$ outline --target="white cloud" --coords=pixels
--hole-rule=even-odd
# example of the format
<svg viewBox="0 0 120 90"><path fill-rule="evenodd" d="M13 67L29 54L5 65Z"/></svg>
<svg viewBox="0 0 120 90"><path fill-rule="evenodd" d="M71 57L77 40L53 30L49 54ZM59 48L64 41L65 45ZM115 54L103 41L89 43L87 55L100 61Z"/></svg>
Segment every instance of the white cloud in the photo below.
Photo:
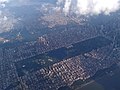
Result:
<svg viewBox="0 0 120 90"><path fill-rule="evenodd" d="M63 10L66 14L69 13L71 2L71 0L66 0L65 3Z"/></svg>
<svg viewBox="0 0 120 90"><path fill-rule="evenodd" d="M10 2L7 0L0 0L0 5L3 9L4 7L5 9L6 3Z"/></svg>
<svg viewBox="0 0 120 90"><path fill-rule="evenodd" d="M8 0L0 0L0 3L8 2Z"/></svg>
<svg viewBox="0 0 120 90"><path fill-rule="evenodd" d="M59 5L60 8L61 6L61 8L65 14L74 13L79 15L94 14L99 14L103 12L103 13L108 14L112 12L114 12L120 8L120 0L58 0L57 5Z"/></svg>

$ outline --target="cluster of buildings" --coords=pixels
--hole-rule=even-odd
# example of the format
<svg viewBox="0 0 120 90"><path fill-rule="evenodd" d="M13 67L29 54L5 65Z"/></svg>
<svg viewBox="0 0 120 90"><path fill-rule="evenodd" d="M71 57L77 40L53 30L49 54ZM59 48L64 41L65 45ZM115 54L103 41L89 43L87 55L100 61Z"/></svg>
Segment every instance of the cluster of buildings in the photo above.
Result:
<svg viewBox="0 0 120 90"><path fill-rule="evenodd" d="M101 32L96 30L98 29L93 26L90 27L88 23L86 26L82 26L79 28L80 26L76 27L78 26L73 27L71 26L62 31L61 32L62 26L60 30L57 30L52 33L39 37L37 41L26 42L19 46L15 47L4 47L0 49L0 90L8 90L6 89L15 90L56 90L62 86L66 86L66 85L70 86L74 81L81 79L81 80L85 80L88 78L93 76L98 70L110 67L113 64L119 62L120 54L120 48L114 48L112 44L87 52L83 54L66 59L60 61L52 65L38 70L33 72L25 72L25 75L21 76L18 75L17 69L15 65L15 63L32 57L49 51L63 47L69 47L71 44L79 42L95 37L100 36ZM20 82L16 85L15 84L16 82Z"/></svg>
<svg viewBox="0 0 120 90"><path fill-rule="evenodd" d="M30 90L32 90L34 88L37 90L56 90L62 86L69 86L73 84L76 80L83 80L83 81L93 76L98 70L107 68L116 63L119 62L119 58L118 60L115 60L115 57L111 56L114 55L114 51L110 51L112 50L112 45L108 45L108 46L103 47L97 50L94 50L90 52L83 54L85 55L80 55L64 60L54 64L53 65L46 68L43 68L35 72L29 74L23 75L25 76L20 77L24 84L25 83L27 85L27 89Z"/></svg>

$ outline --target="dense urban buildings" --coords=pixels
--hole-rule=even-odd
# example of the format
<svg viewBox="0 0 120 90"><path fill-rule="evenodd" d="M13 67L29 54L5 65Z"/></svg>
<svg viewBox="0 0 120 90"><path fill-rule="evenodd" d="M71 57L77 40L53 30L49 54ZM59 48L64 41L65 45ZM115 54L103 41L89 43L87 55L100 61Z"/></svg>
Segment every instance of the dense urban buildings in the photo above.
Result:
<svg viewBox="0 0 120 90"><path fill-rule="evenodd" d="M77 16L74 12L74 15L71 11L68 15L64 15L60 7L55 7L52 1L48 0L50 3L46 4L35 2L34 4L28 3L23 3L19 5L11 3L12 4L4 7L0 7L1 12L0 17L0 27L1 25L0 32L0 90L57 90L62 87L67 86L73 90L73 84L77 81L85 82L86 83L98 73L99 75L99 71L108 69L112 66L120 63L120 11L112 12L107 15L103 12L98 15L92 15L83 16L85 15ZM4 20L3 27L1 26L2 20ZM110 69L110 75L113 75L112 71ZM1 28L6 28L6 30L2 30ZM8 24L6 21L8 19ZM10 25L9 23L12 22ZM4 2L3 3L4 6Z"/></svg>

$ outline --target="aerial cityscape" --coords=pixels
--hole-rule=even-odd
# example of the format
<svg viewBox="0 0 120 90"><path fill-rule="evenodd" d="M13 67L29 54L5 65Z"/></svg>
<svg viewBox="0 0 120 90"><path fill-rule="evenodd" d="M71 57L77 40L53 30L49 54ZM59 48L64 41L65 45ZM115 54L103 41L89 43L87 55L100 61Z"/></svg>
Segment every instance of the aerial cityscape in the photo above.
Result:
<svg viewBox="0 0 120 90"><path fill-rule="evenodd" d="M83 0L23 0L0 0L0 90L120 90L120 29L120 0Z"/></svg>

